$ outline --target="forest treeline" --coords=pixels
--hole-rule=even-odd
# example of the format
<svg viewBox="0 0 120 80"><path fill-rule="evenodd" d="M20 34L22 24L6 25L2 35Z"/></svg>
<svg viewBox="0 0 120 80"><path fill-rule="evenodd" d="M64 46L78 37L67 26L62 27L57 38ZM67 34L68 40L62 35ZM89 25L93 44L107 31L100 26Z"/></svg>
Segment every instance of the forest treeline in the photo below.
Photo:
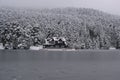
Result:
<svg viewBox="0 0 120 80"><path fill-rule="evenodd" d="M22 44L23 43L30 46L33 45L37 44L41 45L44 44L44 39L48 37L52 37L59 36L65 37L69 46L69 47L74 48L96 49L109 49L110 47L114 47L118 49L120 48L120 16L113 15L96 10L92 9L84 8L65 8L45 9L25 9L9 8L1 7L0 10L0 42L4 44L2 45L9 44L14 48L18 46L18 44Z"/></svg>

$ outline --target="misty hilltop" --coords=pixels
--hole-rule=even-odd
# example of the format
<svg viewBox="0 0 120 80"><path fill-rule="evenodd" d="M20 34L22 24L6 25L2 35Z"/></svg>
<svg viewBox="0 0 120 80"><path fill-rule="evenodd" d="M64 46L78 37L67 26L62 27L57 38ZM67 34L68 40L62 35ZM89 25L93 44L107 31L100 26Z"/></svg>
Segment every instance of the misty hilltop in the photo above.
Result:
<svg viewBox="0 0 120 80"><path fill-rule="evenodd" d="M92 9L84 8L64 8L44 9L26 9L8 8L2 8L4 7L0 8L0 42L4 44L9 43L13 45L17 46L18 43L22 43L23 40L30 43L27 43L25 44L34 45L36 37L38 40L38 44L40 44L40 45L44 43L44 39L48 37L61 36L66 38L69 45L69 47L75 48L94 49L109 49L112 45L112 47L116 47L118 50L120 47L120 16L113 15L100 11Z"/></svg>

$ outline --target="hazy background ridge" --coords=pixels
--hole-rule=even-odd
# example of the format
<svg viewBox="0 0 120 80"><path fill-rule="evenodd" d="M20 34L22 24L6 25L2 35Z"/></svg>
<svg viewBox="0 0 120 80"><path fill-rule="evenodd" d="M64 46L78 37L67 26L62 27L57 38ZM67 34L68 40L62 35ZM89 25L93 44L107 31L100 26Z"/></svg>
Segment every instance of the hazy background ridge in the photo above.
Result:
<svg viewBox="0 0 120 80"><path fill-rule="evenodd" d="M104 11L108 13L120 15L120 1L118 0L0 0L0 5L3 6L18 7L23 7L38 8L54 8L59 7L57 8L68 7L81 7L88 8L92 8Z"/></svg>

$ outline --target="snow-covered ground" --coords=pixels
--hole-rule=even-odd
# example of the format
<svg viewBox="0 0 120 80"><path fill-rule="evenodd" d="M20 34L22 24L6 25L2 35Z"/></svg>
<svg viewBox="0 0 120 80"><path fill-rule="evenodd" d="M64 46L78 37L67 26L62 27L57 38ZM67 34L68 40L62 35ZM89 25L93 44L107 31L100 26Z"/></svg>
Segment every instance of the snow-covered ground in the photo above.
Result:
<svg viewBox="0 0 120 80"><path fill-rule="evenodd" d="M0 43L0 49L4 49L3 45Z"/></svg>
<svg viewBox="0 0 120 80"><path fill-rule="evenodd" d="M75 49L67 49L63 48L65 49L45 49L43 50L54 51L75 51Z"/></svg>
<svg viewBox="0 0 120 80"><path fill-rule="evenodd" d="M110 47L109 50L116 50L116 48L114 47Z"/></svg>
<svg viewBox="0 0 120 80"><path fill-rule="evenodd" d="M31 45L30 50L38 50L43 49L43 46L32 46Z"/></svg>

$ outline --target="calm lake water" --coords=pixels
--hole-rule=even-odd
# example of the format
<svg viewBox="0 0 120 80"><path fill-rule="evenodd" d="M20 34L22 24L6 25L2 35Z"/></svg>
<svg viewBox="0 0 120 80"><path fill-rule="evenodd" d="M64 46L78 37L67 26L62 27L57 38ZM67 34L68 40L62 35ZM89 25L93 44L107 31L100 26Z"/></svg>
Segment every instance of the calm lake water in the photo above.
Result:
<svg viewBox="0 0 120 80"><path fill-rule="evenodd" d="M120 78L120 51L118 50L109 50L111 51L103 50L92 50L68 51L51 51L43 50L37 51L27 50L29 51L21 50L0 50L0 80L119 80Z"/></svg>

